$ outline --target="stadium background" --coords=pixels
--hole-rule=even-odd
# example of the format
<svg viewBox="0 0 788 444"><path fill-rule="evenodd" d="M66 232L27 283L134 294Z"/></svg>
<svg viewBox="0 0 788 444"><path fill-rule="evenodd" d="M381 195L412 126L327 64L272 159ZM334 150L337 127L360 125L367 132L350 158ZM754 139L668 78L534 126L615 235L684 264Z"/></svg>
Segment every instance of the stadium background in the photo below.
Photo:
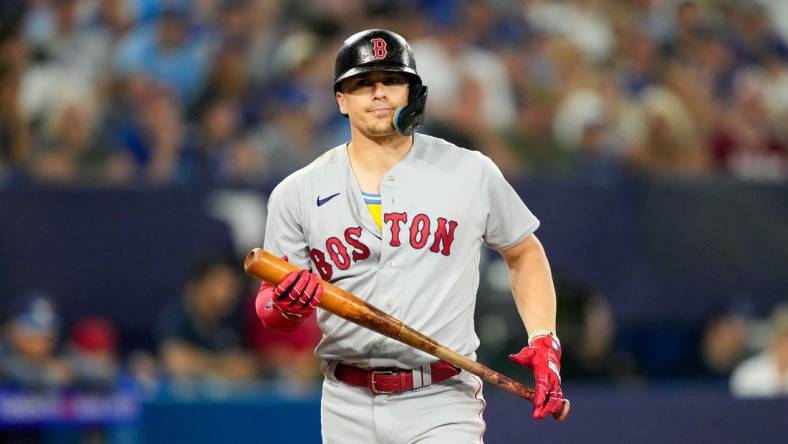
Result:
<svg viewBox="0 0 788 444"><path fill-rule="evenodd" d="M185 333L176 316L196 300L195 280L206 263L227 264L236 272L246 251L262 244L267 194L281 178L349 137L346 122L336 111L331 88L335 52L344 37L362 28L383 27L402 33L413 44L421 77L430 88L425 131L492 156L542 223L539 233L551 259L559 294L559 334L566 346L563 375L574 413L564 425L527 421L529 405L489 387L487 443L535 440L570 442L782 442L787 389L754 397L745 371L734 385L731 376L753 355L785 352L788 329L783 303L788 293L788 125L788 3L778 0L742 1L706 0L453 1L75 0L5 0L0 7L0 319L4 329L0 357L0 439L10 442L317 442L319 438L319 376L309 351L316 337L312 327L286 339L265 333L249 314L256 283L240 275L217 280L221 317L207 329L233 336L227 347L211 348ZM476 319L481 340L480 361L530 384L530 375L504 360L525 338L506 286L505 270L496 254L485 256ZM166 348L171 341L188 342L234 370L180 360ZM21 350L38 340L53 347L32 360Z"/></svg>

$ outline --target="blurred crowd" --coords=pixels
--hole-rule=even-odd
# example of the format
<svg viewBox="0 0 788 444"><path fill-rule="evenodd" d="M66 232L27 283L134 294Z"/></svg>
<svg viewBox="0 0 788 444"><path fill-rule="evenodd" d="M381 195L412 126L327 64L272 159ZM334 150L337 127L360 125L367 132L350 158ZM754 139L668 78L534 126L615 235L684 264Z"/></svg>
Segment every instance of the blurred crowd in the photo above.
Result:
<svg viewBox="0 0 788 444"><path fill-rule="evenodd" d="M690 176L717 174L750 181L784 181L788 175L788 16L788 3L780 0L579 0L575 1L547 0L315 0L4 0L0 14L0 186L33 183L100 186L152 184L252 184L280 178L348 138L348 127L337 111L332 92L334 56L343 38L365 27L384 27L400 32L412 43L421 75L430 89L425 131L492 156L507 175L554 174L608 182L629 171Z"/></svg>

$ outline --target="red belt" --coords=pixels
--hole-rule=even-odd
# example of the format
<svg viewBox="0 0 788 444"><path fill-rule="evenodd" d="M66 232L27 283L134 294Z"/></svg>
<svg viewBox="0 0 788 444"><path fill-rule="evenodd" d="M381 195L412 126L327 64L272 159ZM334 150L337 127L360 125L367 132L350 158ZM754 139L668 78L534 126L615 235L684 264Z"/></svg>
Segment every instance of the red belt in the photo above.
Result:
<svg viewBox="0 0 788 444"><path fill-rule="evenodd" d="M414 371L395 368L385 368L369 369L338 363L334 372L335 379L354 386L367 387L373 394L389 394L407 391L414 389L413 377ZM438 361L431 364L431 384L439 383L459 374L461 370L449 363L442 361ZM415 370L418 376L419 369Z"/></svg>

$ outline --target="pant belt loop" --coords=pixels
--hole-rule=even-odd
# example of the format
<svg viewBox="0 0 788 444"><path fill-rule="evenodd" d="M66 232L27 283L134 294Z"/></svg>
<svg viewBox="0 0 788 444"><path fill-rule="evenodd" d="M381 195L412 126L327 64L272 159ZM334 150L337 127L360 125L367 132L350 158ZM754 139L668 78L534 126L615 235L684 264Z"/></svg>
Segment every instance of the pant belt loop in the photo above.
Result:
<svg viewBox="0 0 788 444"><path fill-rule="evenodd" d="M327 379L335 384L339 383L335 375L335 370L340 361L332 360L321 360L321 371Z"/></svg>
<svg viewBox="0 0 788 444"><path fill-rule="evenodd" d="M412 370L413 390L417 390L425 388L432 384L431 369L431 364L425 364Z"/></svg>

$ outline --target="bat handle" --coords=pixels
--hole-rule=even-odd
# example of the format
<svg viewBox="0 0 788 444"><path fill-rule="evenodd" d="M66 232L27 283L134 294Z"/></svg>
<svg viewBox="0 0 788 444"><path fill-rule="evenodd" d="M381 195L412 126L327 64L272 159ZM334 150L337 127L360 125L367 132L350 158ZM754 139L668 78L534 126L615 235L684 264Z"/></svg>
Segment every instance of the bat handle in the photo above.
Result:
<svg viewBox="0 0 788 444"><path fill-rule="evenodd" d="M535 392L533 388L530 388L483 365L477 362L473 362L469 368L464 368L479 376L486 381L493 384L522 398L531 402L535 402ZM571 402L567 399L563 399L561 409L553 414L554 419L558 421L563 421L567 416L571 408Z"/></svg>

